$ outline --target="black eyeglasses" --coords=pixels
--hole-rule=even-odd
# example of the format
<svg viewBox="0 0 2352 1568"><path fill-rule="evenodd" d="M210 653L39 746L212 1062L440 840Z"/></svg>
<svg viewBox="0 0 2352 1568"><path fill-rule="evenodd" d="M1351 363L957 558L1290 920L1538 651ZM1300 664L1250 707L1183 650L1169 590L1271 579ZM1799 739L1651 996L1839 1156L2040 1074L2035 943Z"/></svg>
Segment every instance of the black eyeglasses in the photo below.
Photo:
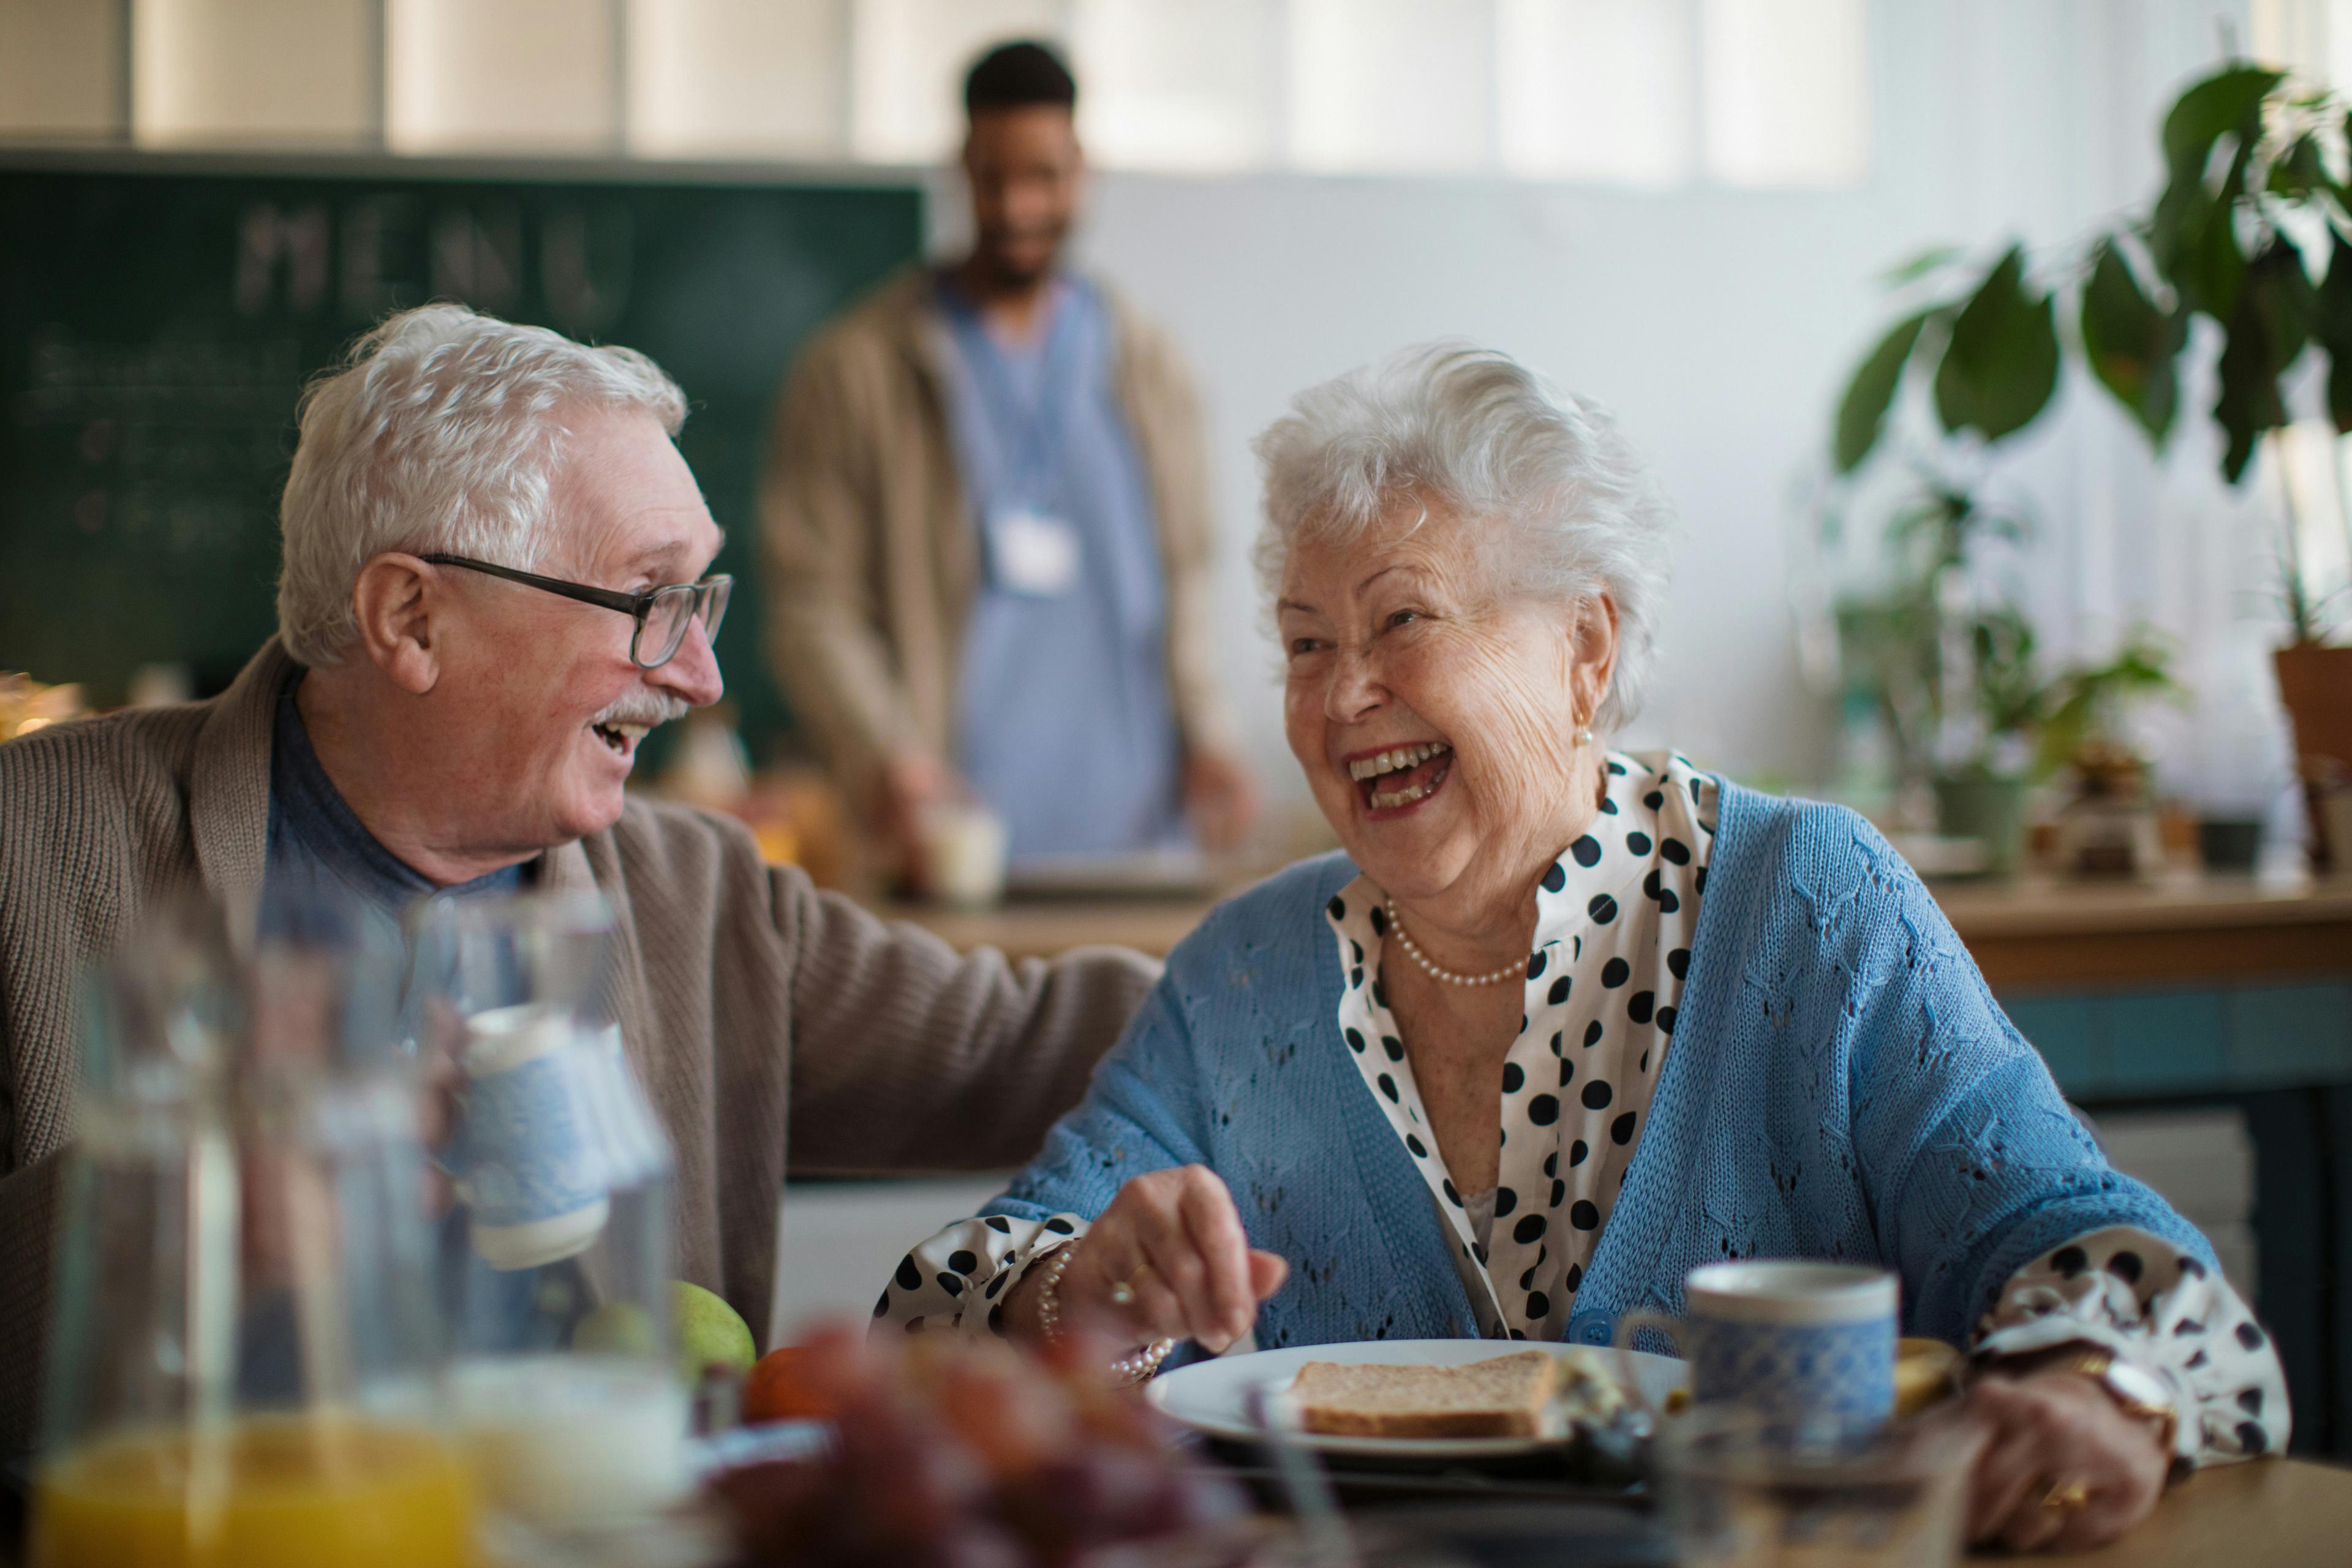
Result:
<svg viewBox="0 0 2352 1568"><path fill-rule="evenodd" d="M690 623L698 617L703 622L708 638L716 639L729 600L733 581L730 574L711 574L694 584L668 584L633 594L570 582L453 554L435 552L419 556L425 562L479 572L631 616L636 623L631 644L631 658L639 668L653 669L668 662L681 647Z"/></svg>

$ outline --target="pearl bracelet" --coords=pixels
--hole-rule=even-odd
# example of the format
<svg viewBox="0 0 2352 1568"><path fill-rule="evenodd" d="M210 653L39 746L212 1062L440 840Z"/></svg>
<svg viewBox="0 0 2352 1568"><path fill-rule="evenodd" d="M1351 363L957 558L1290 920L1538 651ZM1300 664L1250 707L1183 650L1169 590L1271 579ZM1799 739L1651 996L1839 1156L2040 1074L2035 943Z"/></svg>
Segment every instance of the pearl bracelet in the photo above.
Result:
<svg viewBox="0 0 2352 1568"><path fill-rule="evenodd" d="M1038 1311L1042 1337L1050 1343L1061 1340L1059 1287L1080 1242L1075 1239L1056 1247L1045 1265L1039 1290ZM1152 1377L1175 1346L1175 1340L1162 1337L1109 1363L1108 1371L1123 1384L1139 1384Z"/></svg>

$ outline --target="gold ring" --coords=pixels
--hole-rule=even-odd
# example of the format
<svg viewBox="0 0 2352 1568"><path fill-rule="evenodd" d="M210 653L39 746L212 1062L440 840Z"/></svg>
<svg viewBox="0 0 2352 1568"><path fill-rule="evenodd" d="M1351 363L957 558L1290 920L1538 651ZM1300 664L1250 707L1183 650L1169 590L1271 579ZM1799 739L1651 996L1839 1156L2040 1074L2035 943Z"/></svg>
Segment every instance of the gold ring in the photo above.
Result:
<svg viewBox="0 0 2352 1568"><path fill-rule="evenodd" d="M2079 1479L2053 1485L2040 1501L2043 1509L2068 1513L2084 1507L2089 1500L2090 1493L2086 1483Z"/></svg>

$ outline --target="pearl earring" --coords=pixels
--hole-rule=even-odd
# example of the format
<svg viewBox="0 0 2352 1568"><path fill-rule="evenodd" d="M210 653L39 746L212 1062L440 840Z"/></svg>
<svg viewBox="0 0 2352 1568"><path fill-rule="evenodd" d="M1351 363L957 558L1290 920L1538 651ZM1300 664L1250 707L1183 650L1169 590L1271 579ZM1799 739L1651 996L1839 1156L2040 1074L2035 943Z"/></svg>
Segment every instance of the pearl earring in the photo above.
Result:
<svg viewBox="0 0 2352 1568"><path fill-rule="evenodd" d="M1589 725L1580 724L1573 732L1573 742L1576 747L1580 749L1593 744L1594 735Z"/></svg>

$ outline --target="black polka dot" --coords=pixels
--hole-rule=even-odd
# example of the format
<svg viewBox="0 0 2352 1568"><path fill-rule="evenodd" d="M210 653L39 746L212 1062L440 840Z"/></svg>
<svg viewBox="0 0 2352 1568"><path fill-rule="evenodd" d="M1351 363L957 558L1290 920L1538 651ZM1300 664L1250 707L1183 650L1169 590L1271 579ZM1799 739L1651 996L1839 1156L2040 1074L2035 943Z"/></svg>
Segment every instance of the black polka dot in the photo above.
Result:
<svg viewBox="0 0 2352 1568"><path fill-rule="evenodd" d="M1556 1058L1561 1056L1564 1037L1564 1031L1555 1031L1549 1040L1549 1049Z"/></svg>
<svg viewBox="0 0 2352 1568"><path fill-rule="evenodd" d="M1002 1234L1010 1234L1010 1226L1008 1220L1001 1215L985 1216L984 1223L988 1227Z"/></svg>
<svg viewBox="0 0 2352 1568"><path fill-rule="evenodd" d="M1566 878L1564 868L1554 863L1546 872L1541 880L1541 886L1545 890L1556 893L1561 890L1565 887Z"/></svg>
<svg viewBox="0 0 2352 1568"><path fill-rule="evenodd" d="M1598 1208L1590 1200L1580 1199L1570 1208L1570 1223L1580 1231L1591 1231L1596 1229L1601 1222Z"/></svg>
<svg viewBox="0 0 2352 1568"><path fill-rule="evenodd" d="M1654 811L1661 809L1664 804L1664 796L1663 792L1653 790L1644 795L1643 803L1646 808Z"/></svg>
<svg viewBox="0 0 2352 1568"><path fill-rule="evenodd" d="M1583 1273L1580 1266L1572 1264L1564 1281L1564 1289L1572 1293L1580 1288Z"/></svg>
<svg viewBox="0 0 2352 1568"><path fill-rule="evenodd" d="M1366 1043L1362 1035L1358 1029L1351 1026L1344 1029L1344 1037L1352 1051L1360 1054L1366 1049Z"/></svg>
<svg viewBox="0 0 2352 1568"><path fill-rule="evenodd" d="M1604 795L1600 804L1600 809L1603 814L1614 816L1619 814L1619 807L1613 799Z"/></svg>
<svg viewBox="0 0 2352 1568"><path fill-rule="evenodd" d="M1494 1218L1505 1217L1516 1210L1517 1203L1517 1196L1515 1190L1507 1186L1498 1186L1496 1190L1495 1197Z"/></svg>
<svg viewBox="0 0 2352 1568"><path fill-rule="evenodd" d="M1381 1038L1381 1045L1384 1052L1391 1061L1402 1061L1405 1053L1402 1041L1398 1037L1384 1035Z"/></svg>
<svg viewBox="0 0 2352 1568"><path fill-rule="evenodd" d="M1613 1142L1621 1146L1627 1144L1634 1132L1637 1115L1634 1111L1628 1110L1622 1113L1612 1122L1611 1136Z"/></svg>
<svg viewBox="0 0 2352 1568"><path fill-rule="evenodd" d="M1555 1178L1551 1183L1549 1206L1556 1208L1564 1201L1566 1190L1565 1180Z"/></svg>
<svg viewBox="0 0 2352 1568"><path fill-rule="evenodd" d="M1583 1047L1589 1049L1599 1042L1603 1037L1603 1026L1598 1019L1590 1022L1582 1042Z"/></svg>
<svg viewBox="0 0 2352 1568"><path fill-rule="evenodd" d="M1384 989L1384 963L1376 973L1371 986L1371 994L1375 1002L1384 1009L1390 1005Z"/></svg>
<svg viewBox="0 0 2352 1568"><path fill-rule="evenodd" d="M1564 973L1554 980L1548 994L1548 1002L1553 1005L1559 1005L1568 1000L1572 987L1570 976Z"/></svg>
<svg viewBox="0 0 2352 1568"><path fill-rule="evenodd" d="M1589 868L1597 864L1601 855L1601 849L1598 841L1589 834L1581 836L1571 844L1569 851L1580 866Z"/></svg>
<svg viewBox="0 0 2352 1568"><path fill-rule="evenodd" d="M1677 981L1686 977L1691 954L1687 949L1675 949L1669 952L1667 963L1670 973Z"/></svg>
<svg viewBox="0 0 2352 1568"><path fill-rule="evenodd" d="M2248 1351L2259 1350L2265 1342L2265 1338L2262 1331L2252 1321L2241 1322L2234 1331L2235 1336L2242 1347Z"/></svg>
<svg viewBox="0 0 2352 1568"><path fill-rule="evenodd" d="M1369 921L1370 927L1376 935L1384 936L1387 923L1385 910L1376 905L1370 910Z"/></svg>
<svg viewBox="0 0 2352 1568"><path fill-rule="evenodd" d="M1415 1134L1408 1133L1405 1140L1409 1151L1417 1158L1427 1158L1428 1149Z"/></svg>
<svg viewBox="0 0 2352 1568"><path fill-rule="evenodd" d="M1630 999L1628 1005L1628 1016L1634 1024L1643 1025L1650 1023L1653 1017L1655 999L1653 992L1644 991L1634 994Z"/></svg>
<svg viewBox="0 0 2352 1568"><path fill-rule="evenodd" d="M2052 1256L2052 1265L2062 1276L2071 1279L2080 1274L2087 1265L2087 1256L2084 1248L2077 1246L2069 1246L2061 1248Z"/></svg>
<svg viewBox="0 0 2352 1568"><path fill-rule="evenodd" d="M1663 1033L1671 1036L1677 1016L1677 1009L1672 1006L1664 1006L1657 1010L1657 1026Z"/></svg>
<svg viewBox="0 0 2352 1568"><path fill-rule="evenodd" d="M1076 1233L1073 1222L1063 1216L1055 1216L1045 1222L1045 1229L1058 1235L1068 1236Z"/></svg>
<svg viewBox="0 0 2352 1568"><path fill-rule="evenodd" d="M1327 910L1331 919L1336 920L1345 919L1346 908L1343 899L1335 894L1327 906Z"/></svg>
<svg viewBox="0 0 2352 1568"><path fill-rule="evenodd" d="M1506 1063L1502 1075L1502 1086L1505 1093L1515 1093L1524 1087L1525 1073L1517 1063Z"/></svg>
<svg viewBox="0 0 2352 1568"><path fill-rule="evenodd" d="M1531 982L1540 977L1548 968L1549 957L1547 952L1539 950L1531 954L1527 970L1527 979Z"/></svg>
<svg viewBox="0 0 2352 1568"><path fill-rule="evenodd" d="M1626 770L1622 764L1611 760L1606 765L1607 772L1612 776L1624 776Z"/></svg>
<svg viewBox="0 0 2352 1568"><path fill-rule="evenodd" d="M992 1300L997 1297L1011 1276L1009 1272L1001 1270L991 1280L983 1293L986 1299Z"/></svg>
<svg viewBox="0 0 2352 1568"><path fill-rule="evenodd" d="M1530 1322L1539 1322L1549 1315L1550 1308L1549 1298L1542 1291L1530 1291L1527 1298L1526 1315Z"/></svg>
<svg viewBox="0 0 2352 1568"><path fill-rule="evenodd" d="M1633 831L1628 834L1626 839L1627 848L1635 856L1647 856L1653 847L1653 842L1647 835L1639 831Z"/></svg>
<svg viewBox="0 0 2352 1568"><path fill-rule="evenodd" d="M2209 1358L2205 1350L2200 1349L2183 1364L2183 1370L2195 1370L2209 1364Z"/></svg>
<svg viewBox="0 0 2352 1568"><path fill-rule="evenodd" d="M1695 890L1703 895L1705 890L1707 876L1707 871L1706 868L1698 868L1694 874L1694 883Z"/></svg>
<svg viewBox="0 0 2352 1568"><path fill-rule="evenodd" d="M2141 1279L2144 1272L2144 1261L2137 1252L2126 1249L2118 1251L2108 1259L2105 1270L2128 1284L2135 1284Z"/></svg>
<svg viewBox="0 0 2352 1568"><path fill-rule="evenodd" d="M2260 1456L2268 1450L2268 1439L2264 1428L2257 1422L2246 1421L2239 1424L2236 1432L2242 1452L2249 1456Z"/></svg>
<svg viewBox="0 0 2352 1568"><path fill-rule="evenodd" d="M1559 1152L1556 1149L1546 1155L1542 1167L1545 1176L1556 1176L1559 1160Z"/></svg>
<svg viewBox="0 0 2352 1568"><path fill-rule="evenodd" d="M1662 913L1672 914L1679 910L1680 905L1678 894L1670 889L1664 889L1657 895L1656 901Z"/></svg>
<svg viewBox="0 0 2352 1568"><path fill-rule="evenodd" d="M1669 837L1664 839L1660 847L1660 853L1665 860L1677 866L1686 865L1691 858L1689 848L1678 839Z"/></svg>
<svg viewBox="0 0 2352 1568"><path fill-rule="evenodd" d="M889 1294L887 1288L877 1299L872 1312L873 1317L878 1319L887 1315L889 1304Z"/></svg>
<svg viewBox="0 0 2352 1568"><path fill-rule="evenodd" d="M1580 1139L1574 1142L1570 1155L1569 1163L1572 1168L1580 1165L1589 1157L1590 1146L1585 1141Z"/></svg>
<svg viewBox="0 0 2352 1568"><path fill-rule="evenodd" d="M2263 1391L2258 1387L2244 1390L2238 1395L2237 1404L2250 1415L2259 1416L2262 1411L2263 1401Z"/></svg>
<svg viewBox="0 0 2352 1568"><path fill-rule="evenodd" d="M1614 921L1619 910L1614 899L1605 893L1594 897L1588 904L1588 914L1596 924L1608 924Z"/></svg>
<svg viewBox="0 0 2352 1568"><path fill-rule="evenodd" d="M969 1275L978 1269L979 1258L971 1251L960 1249L951 1255L948 1264L950 1269L957 1274Z"/></svg>
<svg viewBox="0 0 2352 1568"><path fill-rule="evenodd" d="M1652 1051L1645 1048L1640 1057L1638 1066L1640 1071L1646 1073L1649 1069Z"/></svg>
<svg viewBox="0 0 2352 1568"><path fill-rule="evenodd" d="M909 1290L919 1289L921 1286L922 1279L919 1269L910 1254L902 1258L894 1274L895 1280L900 1289Z"/></svg>
<svg viewBox="0 0 2352 1568"><path fill-rule="evenodd" d="M1458 1208L1463 1206L1461 1196L1449 1178L1442 1179L1442 1191L1450 1205Z"/></svg>
<svg viewBox="0 0 2352 1568"><path fill-rule="evenodd" d="M953 1296L962 1295L968 1282L955 1274L941 1271L935 1276L935 1280L941 1289Z"/></svg>
<svg viewBox="0 0 2352 1568"><path fill-rule="evenodd" d="M1559 1087L1565 1089L1573 1079L1575 1068L1573 1059L1562 1058L1559 1062Z"/></svg>
<svg viewBox="0 0 2352 1568"><path fill-rule="evenodd" d="M1528 1100L1528 1112L1531 1123L1540 1126L1551 1125L1557 1121L1559 1108L1557 1098L1549 1094L1538 1094Z"/></svg>
<svg viewBox="0 0 2352 1568"><path fill-rule="evenodd" d="M1351 940L1349 944L1352 951L1353 963L1357 965L1360 966L1364 959L1364 951L1360 943Z"/></svg>
<svg viewBox="0 0 2352 1568"><path fill-rule="evenodd" d="M1360 963L1350 970L1349 984L1351 990L1360 989L1364 980L1364 971Z"/></svg>
<svg viewBox="0 0 2352 1568"><path fill-rule="evenodd" d="M1582 1103L1588 1110L1598 1110L1607 1108L1613 1097L1613 1089L1606 1080L1595 1079L1587 1084L1581 1093Z"/></svg>
<svg viewBox="0 0 2352 1568"><path fill-rule="evenodd" d="M1531 1244L1542 1237L1547 1227L1547 1221L1541 1214L1530 1213L1518 1221L1512 1233L1516 1242L1522 1245Z"/></svg>
<svg viewBox="0 0 2352 1568"><path fill-rule="evenodd" d="M1604 986L1612 989L1622 986L1630 980L1631 969L1625 959L1612 956L1604 965L1601 980Z"/></svg>
<svg viewBox="0 0 2352 1568"><path fill-rule="evenodd" d="M1382 1094L1393 1103L1400 1102L1401 1098L1399 1090L1392 1078L1388 1073L1382 1073L1378 1076L1378 1086Z"/></svg>

